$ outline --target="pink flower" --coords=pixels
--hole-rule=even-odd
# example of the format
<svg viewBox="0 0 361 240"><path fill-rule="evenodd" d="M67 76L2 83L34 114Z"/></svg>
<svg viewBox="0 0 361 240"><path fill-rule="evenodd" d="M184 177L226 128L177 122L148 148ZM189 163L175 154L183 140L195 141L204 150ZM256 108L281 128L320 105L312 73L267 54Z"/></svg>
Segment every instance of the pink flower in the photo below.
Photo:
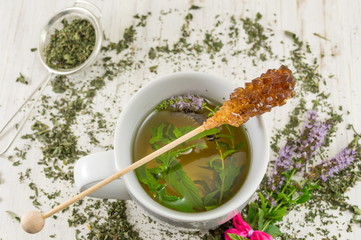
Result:
<svg viewBox="0 0 361 240"><path fill-rule="evenodd" d="M231 237L227 234L235 234L239 236L247 238L251 240L273 240L272 236L268 234L258 230L253 230L249 224L243 220L240 214L237 214L233 219L233 224L235 228L229 229L225 231L225 239L227 240L231 240Z"/></svg>

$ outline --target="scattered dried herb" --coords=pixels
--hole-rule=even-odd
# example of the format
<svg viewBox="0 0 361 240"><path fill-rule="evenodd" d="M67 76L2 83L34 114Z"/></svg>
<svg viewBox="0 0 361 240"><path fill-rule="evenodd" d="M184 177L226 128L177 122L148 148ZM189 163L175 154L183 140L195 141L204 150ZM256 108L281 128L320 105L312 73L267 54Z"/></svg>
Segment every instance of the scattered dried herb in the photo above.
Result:
<svg viewBox="0 0 361 240"><path fill-rule="evenodd" d="M5 211L11 218L17 222L20 222L20 217L15 213L11 211Z"/></svg>
<svg viewBox="0 0 361 240"><path fill-rule="evenodd" d="M135 39L135 35L136 33L135 28L133 25L127 28L126 28L123 34L123 39L117 42L119 43L110 42L107 46L103 46L102 49L104 51L108 51L115 50L117 54L118 54L125 50L129 48L134 41Z"/></svg>
<svg viewBox="0 0 361 240"><path fill-rule="evenodd" d="M243 28L245 32L247 37L246 38L247 44L249 44L252 46L247 50L246 51L247 55L250 56L256 57L260 60L263 61L267 60L267 55L272 56L273 54L270 46L268 41L267 41L269 37L266 35L264 27L258 22L262 19L262 15L259 13L257 13L255 19L247 18L242 18L241 20L243 23ZM255 66L255 61L254 64Z"/></svg>
<svg viewBox="0 0 361 240"><path fill-rule="evenodd" d="M207 53L219 52L222 48L224 44L223 43L220 39L215 37L214 35L210 33L206 33L203 41L205 44L207 48Z"/></svg>
<svg viewBox="0 0 361 240"><path fill-rule="evenodd" d="M313 33L313 35L325 40L329 41L330 40L325 37L317 33Z"/></svg>
<svg viewBox="0 0 361 240"><path fill-rule="evenodd" d="M148 11L147 15L142 15L136 14L134 17L134 18L139 20L139 21L136 25L136 27L142 26L140 27L146 27L147 23L147 21L148 17L152 14L149 12Z"/></svg>
<svg viewBox="0 0 361 240"><path fill-rule="evenodd" d="M127 220L126 213L126 205L124 201L100 200L95 200L91 199L85 207L83 203L79 203L83 206L74 208L73 207L72 213L72 217L68 220L69 226L75 227L86 224L88 226L89 232L85 234L81 234L78 230L76 238L79 239L100 239L104 240L125 239L140 240L139 234L132 227Z"/></svg>
<svg viewBox="0 0 361 240"><path fill-rule="evenodd" d="M155 73L157 73L158 65L154 65L154 66L149 67L150 72Z"/></svg>
<svg viewBox="0 0 361 240"><path fill-rule="evenodd" d="M62 75L57 75L51 82L51 84L53 92L58 93L64 93L69 87L69 82L68 84L69 79L66 76Z"/></svg>
<svg viewBox="0 0 361 240"><path fill-rule="evenodd" d="M22 73L18 73L21 75L16 79L16 82L18 82L23 84L28 85L29 83L26 79Z"/></svg>
<svg viewBox="0 0 361 240"><path fill-rule="evenodd" d="M201 7L196 5L192 5L189 9L190 10L197 10L203 8Z"/></svg>

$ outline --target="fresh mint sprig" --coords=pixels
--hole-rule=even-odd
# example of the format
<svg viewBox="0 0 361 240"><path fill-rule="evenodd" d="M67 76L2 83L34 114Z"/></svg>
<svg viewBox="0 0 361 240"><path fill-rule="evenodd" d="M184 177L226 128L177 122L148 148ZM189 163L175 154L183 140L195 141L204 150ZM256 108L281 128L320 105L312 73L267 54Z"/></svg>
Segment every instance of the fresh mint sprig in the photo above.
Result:
<svg viewBox="0 0 361 240"><path fill-rule="evenodd" d="M243 166L237 166L237 159L232 155L240 151L243 146L243 142L237 143L232 139L235 135L235 128L230 126L224 126L228 131L228 133L220 133L221 128L208 129L192 138L187 142L167 152L156 158L158 166L149 169L144 166L139 167L136 171L137 176L140 182L147 186L152 195L152 197L165 206L177 210L184 212L189 212L209 210L214 209L224 202L230 196L232 187ZM215 141L219 154L209 161L209 165L206 168L216 173L216 182L215 186L209 186L209 183L201 180L192 181L178 162L177 158L181 155L196 147L203 148L203 142L207 140L198 141L208 136L212 136L212 141ZM176 127L169 123L163 123L151 129L151 137L149 142L154 150L156 150L194 129L192 126L180 127ZM208 193L206 196L202 197L196 184L204 188ZM172 195L167 192L166 188L167 184L178 194Z"/></svg>

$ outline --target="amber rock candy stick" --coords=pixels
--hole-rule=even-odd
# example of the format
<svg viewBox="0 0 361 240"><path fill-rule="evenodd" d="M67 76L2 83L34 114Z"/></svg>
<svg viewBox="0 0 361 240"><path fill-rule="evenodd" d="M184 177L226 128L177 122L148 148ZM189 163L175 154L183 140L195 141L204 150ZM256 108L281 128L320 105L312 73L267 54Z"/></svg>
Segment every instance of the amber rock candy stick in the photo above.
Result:
<svg viewBox="0 0 361 240"><path fill-rule="evenodd" d="M219 126L223 124L228 124L237 127L248 121L251 117L262 114L269 111L276 106L281 106L285 104L287 100L295 95L295 81L290 70L286 67L282 65L278 70L274 69L271 69L257 78L252 80L252 82L246 82L244 88L241 87L234 90L230 96L230 100L226 100L217 112L203 123L203 128L208 129Z"/></svg>

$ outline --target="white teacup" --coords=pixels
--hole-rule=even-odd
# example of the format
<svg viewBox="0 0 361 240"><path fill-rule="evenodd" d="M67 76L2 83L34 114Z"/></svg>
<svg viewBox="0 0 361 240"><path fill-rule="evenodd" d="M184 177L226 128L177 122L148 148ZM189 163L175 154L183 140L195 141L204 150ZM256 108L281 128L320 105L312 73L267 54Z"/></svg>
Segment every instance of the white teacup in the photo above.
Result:
<svg viewBox="0 0 361 240"><path fill-rule="evenodd" d="M136 132L143 121L162 100L178 95L187 94L197 94L215 101L222 102L229 97L235 86L229 82L204 73L175 73L163 77L146 85L132 97L126 107L119 116L115 133L114 151L100 152L86 156L76 162L74 170L75 183L79 191L83 191L116 172L132 164L132 156L133 144ZM195 229L210 229L227 221L236 215L247 203L259 185L266 171L269 158L269 146L265 127L261 117L254 117L244 124L245 129L249 138L251 159L249 171L246 179L239 191L228 201L217 208L206 212L196 213L186 213L173 210L163 206L149 197L137 179L134 172L130 172L90 195L94 197L113 199L134 200L152 216L177 226Z"/></svg>

